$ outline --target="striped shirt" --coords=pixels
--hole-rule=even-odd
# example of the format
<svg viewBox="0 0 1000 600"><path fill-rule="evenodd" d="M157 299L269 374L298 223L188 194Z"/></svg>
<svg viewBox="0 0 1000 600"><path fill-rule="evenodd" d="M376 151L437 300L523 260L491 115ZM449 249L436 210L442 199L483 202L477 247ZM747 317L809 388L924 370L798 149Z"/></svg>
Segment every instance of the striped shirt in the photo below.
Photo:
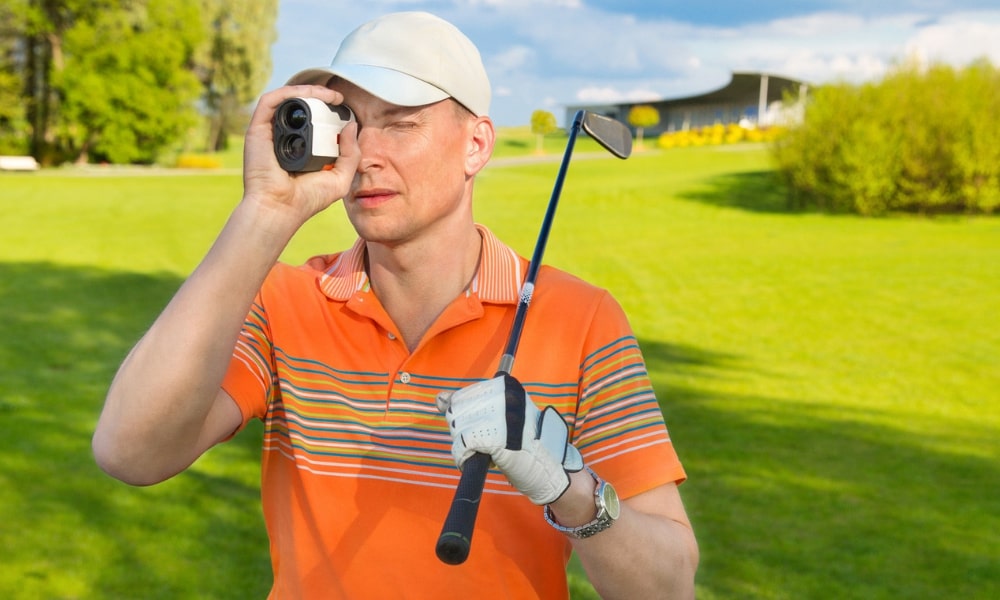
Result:
<svg viewBox="0 0 1000 600"><path fill-rule="evenodd" d="M498 470L489 473L470 557L461 567L442 564L433 549L460 474L452 461L447 425L435 406L436 395L494 375L505 346L527 262L480 225L484 242L479 271L466 293L449 304L412 353L371 289L364 267L365 243L360 240L346 252L314 258L300 268L278 264L268 277L248 315L223 387L238 403L246 422L257 417L265 422L262 471L262 497L275 577L271 598L566 597L565 565L571 549L566 539L544 522L540 509L518 493ZM637 342L620 307L607 292L553 268L541 268L512 373L539 406L553 405L564 417L586 462L614 485L623 499L685 476L671 444Z"/></svg>

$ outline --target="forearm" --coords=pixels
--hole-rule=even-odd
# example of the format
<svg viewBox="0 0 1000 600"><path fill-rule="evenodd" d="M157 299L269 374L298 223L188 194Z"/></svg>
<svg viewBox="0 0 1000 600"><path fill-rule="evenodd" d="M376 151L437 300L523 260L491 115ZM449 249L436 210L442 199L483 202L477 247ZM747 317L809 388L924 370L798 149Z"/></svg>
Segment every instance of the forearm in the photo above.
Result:
<svg viewBox="0 0 1000 600"><path fill-rule="evenodd" d="M297 226L275 218L274 211L245 201L237 207L210 251L122 364L112 384L94 436L94 452L99 464L114 476L133 483L149 483L169 477L191 463L201 451L202 430L218 392L245 316L259 287Z"/></svg>
<svg viewBox="0 0 1000 600"><path fill-rule="evenodd" d="M623 502L619 519L608 529L586 539L570 539L593 585L605 600L620 598L694 598L694 577L698 560L697 544L674 485L670 484ZM594 518L593 479L584 472L573 474L573 484L560 500L552 505L553 513L562 525L580 526Z"/></svg>
<svg viewBox="0 0 1000 600"><path fill-rule="evenodd" d="M691 550L693 539L690 529L674 521L665 522L647 515L624 509L621 517L612 528L586 540L575 540L574 547L594 587L604 600L644 598L685 599L694 598L694 576L696 565Z"/></svg>

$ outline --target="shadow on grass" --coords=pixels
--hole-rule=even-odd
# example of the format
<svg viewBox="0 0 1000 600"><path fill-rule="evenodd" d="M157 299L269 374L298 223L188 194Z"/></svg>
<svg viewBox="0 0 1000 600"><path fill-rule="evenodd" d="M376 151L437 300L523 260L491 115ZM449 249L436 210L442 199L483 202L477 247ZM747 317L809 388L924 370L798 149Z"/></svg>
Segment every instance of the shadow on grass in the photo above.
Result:
<svg viewBox="0 0 1000 600"><path fill-rule="evenodd" d="M936 431L932 434L912 434L900 415L848 412L834 403L805 398L794 401L744 395L725 395L710 391L710 379L734 379L754 368L736 356L645 340L641 342L674 442L690 477L681 489L701 546L702 560L698 577L700 598L1000 598L1000 497L1000 464L995 453L958 450L966 433L988 441L992 432Z"/></svg>
<svg viewBox="0 0 1000 600"><path fill-rule="evenodd" d="M792 201L790 192L778 173L772 170L764 171L732 173L715 176L709 179L705 186L688 189L678 193L678 198L706 203L710 205L764 213L803 213L809 211L798 206Z"/></svg>
<svg viewBox="0 0 1000 600"><path fill-rule="evenodd" d="M530 147L528 140L506 138L508 139L504 139L498 140L498 144L502 147L514 150L522 151Z"/></svg>
<svg viewBox="0 0 1000 600"><path fill-rule="evenodd" d="M126 273L40 263L0 263L0 520L0 543L10 550L0 571L0 596L11 598L96 598L265 597L270 584L270 568L259 502L260 427L252 427L229 444L213 450L182 475L157 486L139 489L120 484L100 472L91 458L90 439L106 390L121 360L182 282L175 276Z"/></svg>

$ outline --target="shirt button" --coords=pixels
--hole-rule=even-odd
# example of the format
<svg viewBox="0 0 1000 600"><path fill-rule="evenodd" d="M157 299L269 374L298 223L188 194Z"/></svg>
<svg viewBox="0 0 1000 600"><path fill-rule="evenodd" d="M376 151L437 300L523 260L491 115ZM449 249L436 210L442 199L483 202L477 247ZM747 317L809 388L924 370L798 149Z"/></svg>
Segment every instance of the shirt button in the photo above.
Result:
<svg viewBox="0 0 1000 600"><path fill-rule="evenodd" d="M389 340L395 340L396 338L396 336L391 332L389 332L387 336Z"/></svg>
<svg viewBox="0 0 1000 600"><path fill-rule="evenodd" d="M409 373L405 372L401 372L400 375L400 381L404 384L408 384L410 381L411 377Z"/></svg>

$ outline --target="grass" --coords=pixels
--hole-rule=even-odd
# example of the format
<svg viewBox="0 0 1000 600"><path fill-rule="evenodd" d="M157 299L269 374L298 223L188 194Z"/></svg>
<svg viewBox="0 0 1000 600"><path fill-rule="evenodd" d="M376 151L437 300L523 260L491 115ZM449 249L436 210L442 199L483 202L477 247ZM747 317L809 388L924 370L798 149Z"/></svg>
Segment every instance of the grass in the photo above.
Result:
<svg viewBox="0 0 1000 600"><path fill-rule="evenodd" d="M764 150L702 148L639 153L627 161L589 160L583 145L565 187L545 259L609 288L626 308L641 341L672 435L691 478L681 488L702 547L698 598L992 598L1000 596L1000 361L1000 220L985 218L862 218L787 212ZM246 598L266 595L270 568L257 495L259 427L210 452L188 472L158 487L134 490L100 475L89 456L89 437L108 382L121 358L203 254L239 196L238 175L84 177L44 173L0 176L0 309L0 518L0 544L9 550L0 573L0 596L11 598ZM530 254L558 165L544 163L489 168L477 183L477 217L526 255ZM338 207L309 223L284 254L289 262L349 244L354 238ZM593 597L577 565L570 571L575 598Z"/></svg>

